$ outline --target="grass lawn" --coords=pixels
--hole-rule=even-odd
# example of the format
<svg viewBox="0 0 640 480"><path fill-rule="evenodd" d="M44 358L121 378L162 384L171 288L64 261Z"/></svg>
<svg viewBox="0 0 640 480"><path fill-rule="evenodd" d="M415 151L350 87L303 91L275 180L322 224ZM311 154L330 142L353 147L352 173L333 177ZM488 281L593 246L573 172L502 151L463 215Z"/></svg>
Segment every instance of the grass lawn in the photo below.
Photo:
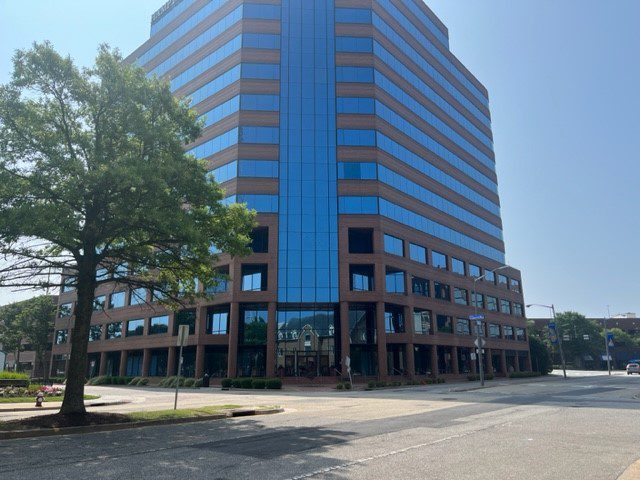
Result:
<svg viewBox="0 0 640 480"><path fill-rule="evenodd" d="M216 414L221 413L226 410L234 409L241 407L238 405L228 404L230 405L209 406L190 409L186 409L151 411L134 412L126 415L133 421L141 421L186 418L193 418L213 415Z"/></svg>
<svg viewBox="0 0 640 480"><path fill-rule="evenodd" d="M24 397L4 397L0 398L0 403L35 403L35 394L34 396ZM43 405L45 405L49 402L62 402L64 396L50 396L45 398ZM84 395L84 400L92 400L100 398L100 396L94 395Z"/></svg>
<svg viewBox="0 0 640 480"><path fill-rule="evenodd" d="M210 416L240 407L239 405L228 404L224 405L208 406L188 409L135 412L124 414L88 412L83 415L64 415L58 414L38 416L20 420L0 421L0 432L39 429L46 429L109 424L116 423L136 423L154 420L193 418ZM261 409L278 408L273 406L260 406L255 409Z"/></svg>

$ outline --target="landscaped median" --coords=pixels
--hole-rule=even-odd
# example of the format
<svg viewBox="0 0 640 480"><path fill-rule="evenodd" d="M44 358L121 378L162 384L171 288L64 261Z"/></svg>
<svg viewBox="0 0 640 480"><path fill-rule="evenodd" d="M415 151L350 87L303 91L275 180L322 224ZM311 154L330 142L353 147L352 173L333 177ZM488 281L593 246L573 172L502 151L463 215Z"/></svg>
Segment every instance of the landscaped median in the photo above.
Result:
<svg viewBox="0 0 640 480"><path fill-rule="evenodd" d="M8 387L0 388L0 403L4 404L11 403L35 403L35 399L38 393L42 393L44 402L62 402L64 395L64 388L56 386L44 386L31 384L27 387ZM84 395L84 400L93 400L101 397L94 395Z"/></svg>
<svg viewBox="0 0 640 480"><path fill-rule="evenodd" d="M279 413L284 410L278 406L241 407L237 405L217 405L187 409L133 412L125 414L105 413L87 413L83 415L64 415L58 414L32 417L26 419L0 422L0 439L8 439L55 435L90 433L148 426L173 424L213 420L235 417Z"/></svg>

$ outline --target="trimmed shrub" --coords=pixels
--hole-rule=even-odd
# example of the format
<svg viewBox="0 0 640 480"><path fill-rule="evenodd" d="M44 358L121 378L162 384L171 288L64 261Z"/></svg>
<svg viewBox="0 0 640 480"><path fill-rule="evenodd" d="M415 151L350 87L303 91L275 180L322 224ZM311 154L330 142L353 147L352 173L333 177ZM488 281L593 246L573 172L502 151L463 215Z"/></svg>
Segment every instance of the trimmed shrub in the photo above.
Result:
<svg viewBox="0 0 640 480"><path fill-rule="evenodd" d="M29 380L29 375L25 373L6 371L0 371L0 379L21 380Z"/></svg>
<svg viewBox="0 0 640 480"><path fill-rule="evenodd" d="M233 384L233 380L229 378L225 378L221 380L221 384L222 388L231 388Z"/></svg>
<svg viewBox="0 0 640 480"><path fill-rule="evenodd" d="M241 380L237 378L233 379L232 380L232 387L235 388L241 388Z"/></svg>
<svg viewBox="0 0 640 480"><path fill-rule="evenodd" d="M98 376L90 379L87 383L87 385L107 385L112 383L112 377L108 376Z"/></svg>
<svg viewBox="0 0 640 480"><path fill-rule="evenodd" d="M253 379L251 378L241 378L240 381L240 388L247 389L251 389L253 386Z"/></svg>
<svg viewBox="0 0 640 480"><path fill-rule="evenodd" d="M200 379L196 379L193 386L195 388L199 388L203 386L203 378L198 378Z"/></svg>
<svg viewBox="0 0 640 480"><path fill-rule="evenodd" d="M343 390L344 388L344 384L341 382L337 384L336 387L337 390Z"/></svg>
<svg viewBox="0 0 640 480"><path fill-rule="evenodd" d="M266 385L266 380L264 379L253 379L252 384L252 388L255 389L265 389Z"/></svg>
<svg viewBox="0 0 640 480"><path fill-rule="evenodd" d="M344 382L344 389L347 390L351 390L352 386L350 382Z"/></svg>
<svg viewBox="0 0 640 480"><path fill-rule="evenodd" d="M267 379L266 382L266 388L269 389L281 389L282 387L282 380L278 378L273 378L275 379Z"/></svg>
<svg viewBox="0 0 640 480"><path fill-rule="evenodd" d="M184 385L186 387L194 387L196 380L193 378L187 378L186 380L185 378Z"/></svg>
<svg viewBox="0 0 640 480"><path fill-rule="evenodd" d="M445 383L445 379L441 377L439 377L436 379L436 383L439 384Z"/></svg>

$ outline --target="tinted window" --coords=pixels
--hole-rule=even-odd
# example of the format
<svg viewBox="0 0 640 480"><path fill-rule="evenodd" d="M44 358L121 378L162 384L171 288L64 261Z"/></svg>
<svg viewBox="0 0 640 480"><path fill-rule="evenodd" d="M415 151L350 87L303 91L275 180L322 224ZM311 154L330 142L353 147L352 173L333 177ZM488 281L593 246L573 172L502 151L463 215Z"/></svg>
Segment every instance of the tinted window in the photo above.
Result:
<svg viewBox="0 0 640 480"><path fill-rule="evenodd" d="M405 331L404 318L403 308L399 306L391 305L385 305L385 323L386 333L402 333Z"/></svg>
<svg viewBox="0 0 640 480"><path fill-rule="evenodd" d="M151 318L149 324L149 334L160 334L168 332L169 321L169 317L165 315L166 316L159 316Z"/></svg>
<svg viewBox="0 0 640 480"><path fill-rule="evenodd" d="M115 292L117 293L112 293L110 296L110 300L109 307L110 309L124 307L125 305L125 292Z"/></svg>
<svg viewBox="0 0 640 480"><path fill-rule="evenodd" d="M405 293L404 277L404 273L403 271L387 268L386 273L386 291L389 293Z"/></svg>
<svg viewBox="0 0 640 480"><path fill-rule="evenodd" d="M424 247L410 243L410 258L415 261L422 263L427 263L427 259L426 250Z"/></svg>
<svg viewBox="0 0 640 480"><path fill-rule="evenodd" d="M384 236L384 249L386 253L388 253L399 256L403 256L403 240L393 236L386 234Z"/></svg>
<svg viewBox="0 0 640 480"><path fill-rule="evenodd" d="M374 265L350 265L350 287L352 291L374 291Z"/></svg>
<svg viewBox="0 0 640 480"><path fill-rule="evenodd" d="M430 296L429 282L428 280L416 277L412 277L412 292L418 295L428 297Z"/></svg>
<svg viewBox="0 0 640 480"><path fill-rule="evenodd" d="M447 333L453 333L452 317L445 315L436 315L437 328L438 332Z"/></svg>
<svg viewBox="0 0 640 480"><path fill-rule="evenodd" d="M253 230L251 234L251 248L254 253L268 253L268 241L269 231L268 227L260 227Z"/></svg>
<svg viewBox="0 0 640 480"><path fill-rule="evenodd" d="M447 269L447 256L443 254L436 251L432 251L432 265L437 268Z"/></svg>
<svg viewBox="0 0 640 480"><path fill-rule="evenodd" d="M435 298L436 298L449 301L451 300L450 289L451 288L447 285L439 282L434 282L434 294Z"/></svg>
<svg viewBox="0 0 640 480"><path fill-rule="evenodd" d="M115 322L111 323L108 323L107 326L106 333L106 337L107 339L111 339L120 338L122 335L122 322Z"/></svg>
<svg viewBox="0 0 640 480"><path fill-rule="evenodd" d="M452 258L451 263L451 267L452 271L461 275L465 275L465 262L456 258Z"/></svg>
<svg viewBox="0 0 640 480"><path fill-rule="evenodd" d="M467 295L468 293L466 289L462 289L457 287L454 287L454 300L456 304L465 305L469 304L468 303L468 297Z"/></svg>
<svg viewBox="0 0 640 480"><path fill-rule="evenodd" d="M126 335L127 337L134 336L138 336L143 335L144 327L144 319L137 319L135 320L131 320L127 322L127 328Z"/></svg>
<svg viewBox="0 0 640 480"><path fill-rule="evenodd" d="M428 310L414 309L413 315L414 319L414 332L417 334L431 334L431 312Z"/></svg>
<svg viewBox="0 0 640 480"><path fill-rule="evenodd" d="M265 291L267 288L267 265L242 265L242 282L241 287L242 291Z"/></svg>
<svg viewBox="0 0 640 480"><path fill-rule="evenodd" d="M229 312L229 306L225 306L223 307L216 307L208 311L206 334L224 335L228 334Z"/></svg>
<svg viewBox="0 0 640 480"><path fill-rule="evenodd" d="M357 229L353 228L348 230L349 249L349 253L364 254L373 253L373 229Z"/></svg>

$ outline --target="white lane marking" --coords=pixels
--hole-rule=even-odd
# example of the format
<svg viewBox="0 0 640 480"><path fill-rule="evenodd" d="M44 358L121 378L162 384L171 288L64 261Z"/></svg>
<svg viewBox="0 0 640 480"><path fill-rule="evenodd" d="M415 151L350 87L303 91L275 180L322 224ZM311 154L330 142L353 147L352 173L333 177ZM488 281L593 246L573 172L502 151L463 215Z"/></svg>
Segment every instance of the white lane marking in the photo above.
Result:
<svg viewBox="0 0 640 480"><path fill-rule="evenodd" d="M304 474L288 478L287 480L299 480L309 478L318 475L328 473L332 471L344 469L354 466L363 464L371 461L388 457L421 448L434 445L452 440L462 438L489 429L507 425L511 422L509 422L498 425L491 425L478 429L454 435L449 436L429 442L423 443L384 453L364 458L358 459L338 465L332 466L317 470Z"/></svg>

